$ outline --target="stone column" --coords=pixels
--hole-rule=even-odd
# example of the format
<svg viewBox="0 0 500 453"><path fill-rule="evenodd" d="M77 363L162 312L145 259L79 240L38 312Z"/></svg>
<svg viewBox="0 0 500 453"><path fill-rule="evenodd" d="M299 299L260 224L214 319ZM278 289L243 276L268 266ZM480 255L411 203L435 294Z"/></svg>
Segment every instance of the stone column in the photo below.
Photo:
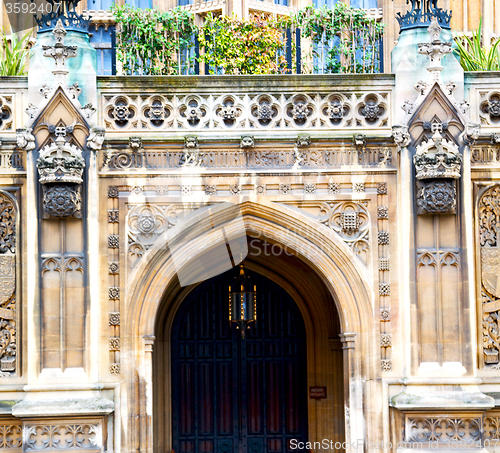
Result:
<svg viewBox="0 0 500 453"><path fill-rule="evenodd" d="M363 450L359 448L358 443L364 441L365 437L363 406L363 389L360 374L360 363L355 350L356 338L356 333L345 333L340 335L344 357L344 378L345 424L345 439L347 444L346 453L350 452L355 453Z"/></svg>

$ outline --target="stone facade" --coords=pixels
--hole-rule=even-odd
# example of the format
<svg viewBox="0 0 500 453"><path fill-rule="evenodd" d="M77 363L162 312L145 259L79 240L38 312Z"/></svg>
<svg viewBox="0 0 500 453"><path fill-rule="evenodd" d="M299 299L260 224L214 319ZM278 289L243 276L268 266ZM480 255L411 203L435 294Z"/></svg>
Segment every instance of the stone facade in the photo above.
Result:
<svg viewBox="0 0 500 453"><path fill-rule="evenodd" d="M366 441L364 452L378 451L377 442L390 451L459 450L466 447L490 448L500 437L500 291L498 277L500 270L500 135L497 100L499 73L463 74L434 25L426 42L412 42L412 56L426 60L425 68L374 75L285 76L169 77L103 77L89 90L80 89L71 68L81 67L74 31L45 33L34 49L33 62L46 57L46 69L22 78L0 78L0 107L6 112L0 126L0 450L23 451L172 451L172 426L169 337L176 309L193 288L181 285L182 271L221 242L220 226L231 240L242 225L249 242L248 267L269 277L288 292L301 310L307 334L307 386L327 386L328 398L307 400L310 441L348 442L347 451L360 451L359 442ZM67 70L62 70L56 43L70 48ZM226 122L220 108L229 102L238 112ZM233 223L235 206L242 223Z"/></svg>

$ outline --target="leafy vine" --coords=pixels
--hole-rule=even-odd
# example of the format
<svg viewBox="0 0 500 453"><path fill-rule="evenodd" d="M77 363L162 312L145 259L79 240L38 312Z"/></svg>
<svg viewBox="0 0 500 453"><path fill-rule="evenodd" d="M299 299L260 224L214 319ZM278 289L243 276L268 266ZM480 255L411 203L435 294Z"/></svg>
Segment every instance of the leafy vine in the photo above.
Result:
<svg viewBox="0 0 500 453"><path fill-rule="evenodd" d="M111 9L115 16L117 24L117 61L121 63L123 72L129 75L133 74L146 75L176 75L190 72L190 68L193 64L193 57L190 57L190 50L194 45L194 36L198 33L198 29L195 25L193 13L177 8L164 12L157 9L140 9L125 5L119 7L113 6Z"/></svg>
<svg viewBox="0 0 500 453"><path fill-rule="evenodd" d="M349 73L373 73L379 70L379 43L384 31L384 25L380 24L363 10L350 7L342 3L336 3L331 9L309 6L288 17L271 18L257 15L247 20L242 20L235 17L207 15L199 28L194 23L194 14L178 7L165 12L155 9L140 9L127 6L112 7L117 23L117 60L121 63L122 73L152 75L193 74L195 62L206 64L210 74L278 74L288 72L285 56L286 52L286 30L300 28L302 37L311 42L312 46L303 46L311 50L301 54L301 63L304 72ZM193 51L197 39L199 43L200 54L197 60ZM295 43L289 43L294 63L296 50ZM322 66L319 70L318 61Z"/></svg>

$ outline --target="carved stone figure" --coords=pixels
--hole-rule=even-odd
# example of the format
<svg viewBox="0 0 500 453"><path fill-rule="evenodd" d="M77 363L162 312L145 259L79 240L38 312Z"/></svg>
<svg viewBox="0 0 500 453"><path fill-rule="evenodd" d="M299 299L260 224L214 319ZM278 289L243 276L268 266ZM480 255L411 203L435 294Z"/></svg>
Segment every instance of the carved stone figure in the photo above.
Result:
<svg viewBox="0 0 500 453"><path fill-rule="evenodd" d="M100 150L104 141L105 137L105 130L103 127L97 126L92 128L89 135L87 139L87 146L89 149L96 150Z"/></svg>
<svg viewBox="0 0 500 453"><path fill-rule="evenodd" d="M20 128L16 130L17 147L25 151L32 151L35 147L35 138L32 134L32 129L27 127L23 128Z"/></svg>
<svg viewBox="0 0 500 453"><path fill-rule="evenodd" d="M400 125L394 125L392 128L392 136L394 139L394 141L397 145L399 150L410 145L411 139L408 129L408 126Z"/></svg>
<svg viewBox="0 0 500 453"><path fill-rule="evenodd" d="M240 142L240 148L246 149L255 147L254 146L254 137L252 136L242 136Z"/></svg>

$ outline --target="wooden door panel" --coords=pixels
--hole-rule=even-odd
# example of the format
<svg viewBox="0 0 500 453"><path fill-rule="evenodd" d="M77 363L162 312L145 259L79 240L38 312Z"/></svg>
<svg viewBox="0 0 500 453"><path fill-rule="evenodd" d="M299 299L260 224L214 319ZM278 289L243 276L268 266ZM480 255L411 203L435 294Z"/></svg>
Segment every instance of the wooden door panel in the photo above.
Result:
<svg viewBox="0 0 500 453"><path fill-rule="evenodd" d="M258 290L257 303L257 320L247 333L246 339L242 340L240 331L230 326L228 318L228 289L231 275L227 274L199 286L182 305L175 318L172 333L172 380L173 448L176 453L288 453L287 446L292 438L301 441L307 441L307 404L305 338L305 329L299 312L292 299L279 287L262 276L252 275Z"/></svg>

